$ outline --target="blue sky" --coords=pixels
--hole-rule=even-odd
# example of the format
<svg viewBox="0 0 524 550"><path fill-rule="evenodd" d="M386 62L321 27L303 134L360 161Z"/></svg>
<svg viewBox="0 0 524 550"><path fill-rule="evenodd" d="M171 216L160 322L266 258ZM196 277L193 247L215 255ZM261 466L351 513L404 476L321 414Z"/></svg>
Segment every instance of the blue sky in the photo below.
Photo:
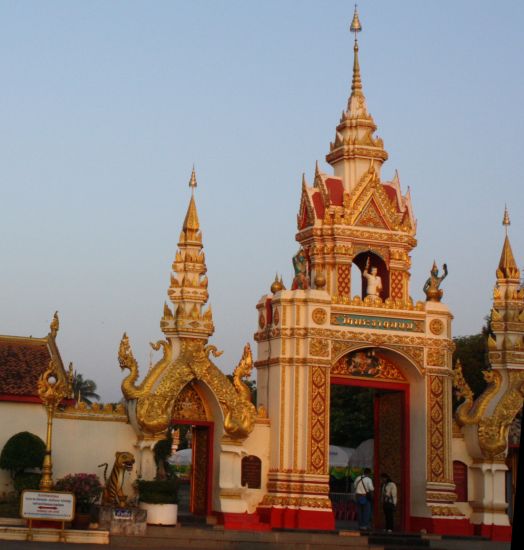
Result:
<svg viewBox="0 0 524 550"><path fill-rule="evenodd" d="M95 1L0 1L0 214L2 267L0 271L0 333L43 336L56 308L62 325L57 339L65 362L73 361L78 371L97 381L103 399L118 400L121 376L116 357L121 334L127 330L143 373L149 361L148 342L160 338L159 322L179 233L190 195L187 183L194 162L198 175L197 203L204 239L216 331L212 341L226 353L217 362L227 372L235 365L256 327L256 301L268 290L277 270L290 285L302 171L311 182L316 159L328 171L324 158L349 92L352 62L351 3L339 1ZM520 266L524 265L524 201L522 168L524 73L522 69L524 4L520 1L361 1L360 59L364 91L389 155L382 177L389 180L398 168L403 189L411 188L419 244L413 256L411 295L422 300L422 286L434 259L449 266L444 301L452 308L456 336L478 332L490 307L492 289L504 235L501 221L505 202L510 207L512 246Z"/></svg>

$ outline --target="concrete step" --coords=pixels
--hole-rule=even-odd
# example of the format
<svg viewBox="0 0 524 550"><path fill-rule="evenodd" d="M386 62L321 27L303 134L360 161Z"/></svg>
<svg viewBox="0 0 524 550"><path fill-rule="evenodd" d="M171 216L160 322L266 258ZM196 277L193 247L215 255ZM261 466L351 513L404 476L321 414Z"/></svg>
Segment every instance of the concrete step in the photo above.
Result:
<svg viewBox="0 0 524 550"><path fill-rule="evenodd" d="M111 536L111 546L126 548L190 548L194 550L214 549L261 550L280 548L288 550L306 550L322 547L328 550L348 549L353 550L369 550L370 546L367 537L358 535L350 536L334 534L283 532L239 531L214 529L180 528L162 528L149 526L145 537ZM373 545L374 550L384 549L381 545Z"/></svg>

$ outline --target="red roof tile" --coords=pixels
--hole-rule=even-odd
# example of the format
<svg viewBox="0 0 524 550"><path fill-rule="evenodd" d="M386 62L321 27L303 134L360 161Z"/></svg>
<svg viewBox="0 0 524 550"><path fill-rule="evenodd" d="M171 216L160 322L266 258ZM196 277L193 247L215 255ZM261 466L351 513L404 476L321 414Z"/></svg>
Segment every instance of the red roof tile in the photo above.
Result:
<svg viewBox="0 0 524 550"><path fill-rule="evenodd" d="M0 395L25 396L38 396L37 389L37 381L41 374L48 368L51 356L46 339L19 338L15 337L0 337Z"/></svg>

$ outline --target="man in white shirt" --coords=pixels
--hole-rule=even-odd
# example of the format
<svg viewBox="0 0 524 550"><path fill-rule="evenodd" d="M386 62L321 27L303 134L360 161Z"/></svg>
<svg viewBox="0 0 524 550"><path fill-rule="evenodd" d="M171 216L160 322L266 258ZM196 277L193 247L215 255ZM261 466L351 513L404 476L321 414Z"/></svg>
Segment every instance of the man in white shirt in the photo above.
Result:
<svg viewBox="0 0 524 550"><path fill-rule="evenodd" d="M368 530L370 527L371 511L374 494L374 488L372 480L370 476L371 472L370 468L365 468L364 473L356 478L354 482L354 485L356 496L358 521L359 529L364 530Z"/></svg>

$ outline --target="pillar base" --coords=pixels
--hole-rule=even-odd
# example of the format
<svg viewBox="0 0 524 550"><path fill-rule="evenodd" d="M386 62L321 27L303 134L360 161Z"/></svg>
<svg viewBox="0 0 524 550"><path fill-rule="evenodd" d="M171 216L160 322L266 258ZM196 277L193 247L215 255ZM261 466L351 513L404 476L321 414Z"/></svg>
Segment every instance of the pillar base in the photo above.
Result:
<svg viewBox="0 0 524 550"><path fill-rule="evenodd" d="M335 526L334 513L330 510L323 511L319 510L290 508L284 507L280 508L274 507L266 508L264 507L257 510L262 521L269 524L271 528L303 529L310 530L334 530Z"/></svg>

